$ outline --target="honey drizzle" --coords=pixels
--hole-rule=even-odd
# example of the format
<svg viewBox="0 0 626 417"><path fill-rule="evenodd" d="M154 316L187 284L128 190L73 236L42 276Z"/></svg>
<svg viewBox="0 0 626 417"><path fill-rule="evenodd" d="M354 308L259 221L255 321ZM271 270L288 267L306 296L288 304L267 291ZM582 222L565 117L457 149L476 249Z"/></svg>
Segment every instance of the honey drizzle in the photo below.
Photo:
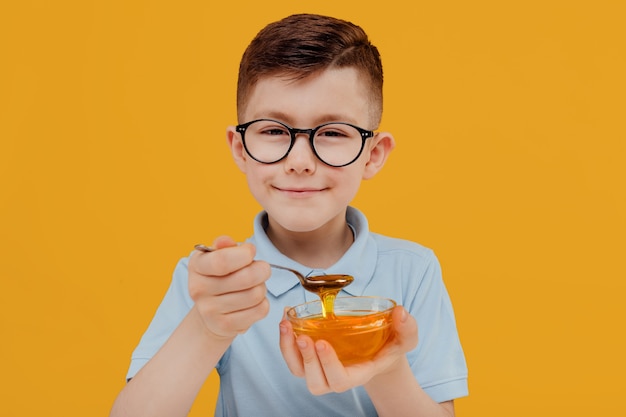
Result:
<svg viewBox="0 0 626 417"><path fill-rule="evenodd" d="M320 297L322 309L322 317L326 319L335 319L336 317L334 313L334 302L339 291L353 281L353 277L349 275L332 274L334 275L324 275L309 277L308 276L303 286L306 290L316 294Z"/></svg>

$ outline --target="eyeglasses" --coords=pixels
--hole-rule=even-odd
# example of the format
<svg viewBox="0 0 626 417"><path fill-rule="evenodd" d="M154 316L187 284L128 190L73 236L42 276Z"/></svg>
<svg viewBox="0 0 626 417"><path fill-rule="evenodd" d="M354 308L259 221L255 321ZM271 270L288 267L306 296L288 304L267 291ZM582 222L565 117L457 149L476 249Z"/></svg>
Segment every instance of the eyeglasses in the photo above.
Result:
<svg viewBox="0 0 626 417"><path fill-rule="evenodd" d="M338 122L326 123L311 129L303 129L293 128L281 122L270 119L258 119L236 126L236 131L241 134L244 147L249 156L260 163L271 164L278 162L287 157L294 145L298 134L307 134L312 151L319 160L332 167L341 167L346 166L356 161L362 152L366 140L374 136L374 132L366 130L348 123Z"/></svg>

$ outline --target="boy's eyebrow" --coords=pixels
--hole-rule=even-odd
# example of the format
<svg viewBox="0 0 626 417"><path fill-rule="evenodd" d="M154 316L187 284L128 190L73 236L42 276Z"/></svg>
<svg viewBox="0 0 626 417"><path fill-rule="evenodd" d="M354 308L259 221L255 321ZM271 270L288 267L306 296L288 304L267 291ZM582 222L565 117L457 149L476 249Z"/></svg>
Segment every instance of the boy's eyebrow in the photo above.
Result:
<svg viewBox="0 0 626 417"><path fill-rule="evenodd" d="M264 118L274 119L285 123L293 127L300 128L306 128L301 126L294 126L294 118L285 113L278 111L270 111L266 112L261 112L261 116L256 117L251 120L257 119ZM315 126L330 122L345 122L353 124L357 124L357 122L353 119L344 115L336 114L325 114L320 117L316 118L314 122ZM313 126L309 126L312 128Z"/></svg>

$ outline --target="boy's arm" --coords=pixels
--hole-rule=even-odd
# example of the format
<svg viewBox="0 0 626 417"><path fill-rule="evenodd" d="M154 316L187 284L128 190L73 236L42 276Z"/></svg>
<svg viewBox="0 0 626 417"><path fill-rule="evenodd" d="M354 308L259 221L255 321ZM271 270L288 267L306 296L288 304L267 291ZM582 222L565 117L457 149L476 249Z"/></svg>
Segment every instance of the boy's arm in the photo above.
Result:
<svg viewBox="0 0 626 417"><path fill-rule="evenodd" d="M364 386L380 417L392 416L397 417L404 416L455 417L453 400L440 403L435 402L420 386L413 373L405 354L401 353L400 359L381 372L372 377ZM405 311L393 317L399 325L395 327L397 342L397 346L414 347L417 343L417 322ZM393 357L395 352L388 352L389 356Z"/></svg>
<svg viewBox="0 0 626 417"><path fill-rule="evenodd" d="M213 246L223 249L212 253L194 253L189 260L188 271L188 290L194 304L164 344L123 389L114 403L110 417L129 416L183 416L187 415L199 390L211 371L238 334L243 333L253 324L267 315L269 308L266 292L265 282L270 275L270 266L263 262L254 261L255 247L249 244L238 245L230 238L218 238Z"/></svg>
<svg viewBox="0 0 626 417"><path fill-rule="evenodd" d="M232 341L232 338L218 338L208 332L197 309L193 307L160 350L128 383L119 394L112 408L110 417L133 416L163 416L171 417L187 415L202 385Z"/></svg>
<svg viewBox="0 0 626 417"><path fill-rule="evenodd" d="M379 416L406 416L451 417L455 416L453 401L438 403L431 399L419 385L412 372L406 357L403 362L395 369L385 373L377 375L364 386L377 411Z"/></svg>
<svg viewBox="0 0 626 417"><path fill-rule="evenodd" d="M438 403L431 399L420 386L413 374L405 354L417 345L418 334L416 320L402 307L396 307L393 313L394 337L372 361L345 367L341 364L330 344L325 341L318 341L314 343L312 339L306 336L293 337L291 325L286 319L280 323L281 340L281 350L288 366L294 375L305 378L309 389L315 396L331 392L342 392L361 385L365 388L380 416L403 416L454 417L453 401Z"/></svg>

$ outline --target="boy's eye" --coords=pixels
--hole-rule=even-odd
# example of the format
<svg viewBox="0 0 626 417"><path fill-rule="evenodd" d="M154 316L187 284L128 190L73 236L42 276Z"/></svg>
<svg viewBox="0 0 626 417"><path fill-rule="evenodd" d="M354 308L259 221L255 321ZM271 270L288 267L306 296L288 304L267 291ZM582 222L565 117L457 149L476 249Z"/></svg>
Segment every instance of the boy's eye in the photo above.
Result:
<svg viewBox="0 0 626 417"><path fill-rule="evenodd" d="M270 135L278 135L289 134L286 129L282 128L272 128L268 129L265 129L262 133Z"/></svg>
<svg viewBox="0 0 626 417"><path fill-rule="evenodd" d="M325 129L318 131L316 134L317 137L337 137L337 138L350 136L348 133L340 129Z"/></svg>
<svg viewBox="0 0 626 417"><path fill-rule="evenodd" d="M324 132L319 132L318 135L329 136L340 136L344 135L340 132L332 131L322 131Z"/></svg>
<svg viewBox="0 0 626 417"><path fill-rule="evenodd" d="M260 124L262 125L256 126L258 128L253 130L258 134L272 136L289 135L289 132L284 126L271 124L264 124L266 125Z"/></svg>

